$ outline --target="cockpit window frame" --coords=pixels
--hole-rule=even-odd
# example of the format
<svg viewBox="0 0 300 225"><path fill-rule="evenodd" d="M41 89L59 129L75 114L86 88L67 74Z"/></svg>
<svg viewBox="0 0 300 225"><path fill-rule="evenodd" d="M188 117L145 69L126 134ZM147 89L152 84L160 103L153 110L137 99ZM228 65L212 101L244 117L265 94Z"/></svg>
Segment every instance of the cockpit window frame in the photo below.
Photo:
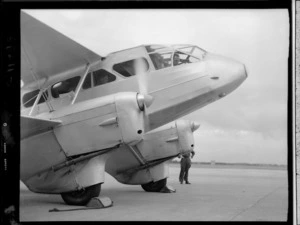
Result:
<svg viewBox="0 0 300 225"><path fill-rule="evenodd" d="M182 54L184 54L195 59L195 60L202 61L205 56L207 52L203 49L195 45L173 45L169 46L157 45L147 45L146 48L146 50L153 65L155 70L167 69L168 68L176 66L175 64L174 66L174 62L173 58L176 52L178 52ZM167 53L171 53L171 66L164 67L160 68L156 66L155 62L153 61L153 57L151 57L151 55L158 54L169 54ZM195 55L192 53L196 50L194 49L198 49L203 52L203 56L201 57ZM151 51L147 50L152 46L156 47L158 48ZM191 48L191 50L189 51L185 51L183 50L187 48ZM195 62L191 62L189 63L193 63Z"/></svg>
<svg viewBox="0 0 300 225"><path fill-rule="evenodd" d="M175 49L175 50L172 55L172 58L176 52L180 52L180 53L188 55L198 59L198 60L202 60L200 58L189 53L182 51L179 49Z"/></svg>
<svg viewBox="0 0 300 225"><path fill-rule="evenodd" d="M203 59L207 53L208 52L203 49L199 47L194 45L195 46L187 46L179 48L176 48L175 51L178 51L191 56L196 58L200 60L204 60ZM195 50L196 49L200 49L204 53L202 58L200 58L197 56L193 55L193 53ZM188 53L181 50L182 49L191 47L193 48L191 52L192 53Z"/></svg>

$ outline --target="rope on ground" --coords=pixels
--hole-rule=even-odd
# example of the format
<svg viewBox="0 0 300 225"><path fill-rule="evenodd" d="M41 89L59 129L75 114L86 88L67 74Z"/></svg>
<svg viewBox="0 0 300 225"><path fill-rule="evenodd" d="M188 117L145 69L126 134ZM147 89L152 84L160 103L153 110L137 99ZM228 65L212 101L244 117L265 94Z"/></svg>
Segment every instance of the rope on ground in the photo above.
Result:
<svg viewBox="0 0 300 225"><path fill-rule="evenodd" d="M100 209L103 207L83 207L85 208L80 208L66 209L60 209L54 208L49 210L49 212L61 212L68 211L83 210L96 209Z"/></svg>

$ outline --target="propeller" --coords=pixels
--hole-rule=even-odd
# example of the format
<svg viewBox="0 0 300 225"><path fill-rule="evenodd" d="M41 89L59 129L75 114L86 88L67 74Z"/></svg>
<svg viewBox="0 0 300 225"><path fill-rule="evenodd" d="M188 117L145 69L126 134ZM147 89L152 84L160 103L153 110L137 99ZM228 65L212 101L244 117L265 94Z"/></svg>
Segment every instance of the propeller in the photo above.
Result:
<svg viewBox="0 0 300 225"><path fill-rule="evenodd" d="M144 121L144 125L147 126L148 122L148 108L150 107L154 100L153 96L149 95L148 92L147 74L146 72L148 69L148 65L143 58L139 59L136 59L134 63L135 75L136 73L137 79L139 92L137 95L137 100L140 110L143 111Z"/></svg>
<svg viewBox="0 0 300 225"><path fill-rule="evenodd" d="M152 104L154 99L151 95L143 94L139 94L138 93L137 98L138 105L141 111L145 111L146 113L146 108L147 108Z"/></svg>

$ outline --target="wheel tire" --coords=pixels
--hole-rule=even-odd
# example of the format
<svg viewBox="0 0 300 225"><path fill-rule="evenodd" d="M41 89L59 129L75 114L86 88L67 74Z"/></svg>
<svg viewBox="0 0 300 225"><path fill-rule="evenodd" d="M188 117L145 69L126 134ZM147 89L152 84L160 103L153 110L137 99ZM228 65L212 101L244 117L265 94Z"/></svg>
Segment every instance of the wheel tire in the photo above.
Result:
<svg viewBox="0 0 300 225"><path fill-rule="evenodd" d="M100 193L101 189L101 183L87 187L86 188L82 190L69 192L63 193L61 193L61 196L65 203L71 205L85 205L94 197L98 197Z"/></svg>
<svg viewBox="0 0 300 225"><path fill-rule="evenodd" d="M166 186L167 180L167 178L154 182L150 182L146 184L143 184L141 185L143 189L147 192L160 192L162 188Z"/></svg>

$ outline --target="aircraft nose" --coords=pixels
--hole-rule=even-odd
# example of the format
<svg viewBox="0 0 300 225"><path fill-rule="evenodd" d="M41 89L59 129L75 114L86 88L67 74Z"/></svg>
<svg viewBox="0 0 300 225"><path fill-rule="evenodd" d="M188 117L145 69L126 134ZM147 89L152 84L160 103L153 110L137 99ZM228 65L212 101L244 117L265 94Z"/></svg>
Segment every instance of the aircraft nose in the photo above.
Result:
<svg viewBox="0 0 300 225"><path fill-rule="evenodd" d="M216 85L220 87L221 92L219 96L223 97L234 90L244 82L248 75L248 72L245 65L242 63L231 58L213 54L207 54L206 60L207 64L208 71L213 71L209 74L213 74L212 75L211 79L217 80Z"/></svg>
<svg viewBox="0 0 300 225"><path fill-rule="evenodd" d="M220 58L221 61L223 61L223 63L220 63L220 66L218 70L218 74L223 74L223 78L229 83L235 84L239 85L240 84L246 79L248 75L247 70L245 64L235 60L227 58Z"/></svg>
<svg viewBox="0 0 300 225"><path fill-rule="evenodd" d="M223 78L231 78L234 80L244 80L247 78L248 74L246 67L243 63L240 62L230 58L218 55L212 54L207 54L206 60L207 60L209 66L209 70L214 72L215 75L223 76Z"/></svg>
<svg viewBox="0 0 300 225"><path fill-rule="evenodd" d="M239 80L244 81L247 77L248 76L246 66L244 64L240 63L237 62L236 65L236 70L234 74L237 78Z"/></svg>
<svg viewBox="0 0 300 225"><path fill-rule="evenodd" d="M245 65L242 63L235 61L231 61L229 64L227 73L223 74L225 75L224 79L226 76L228 80L226 81L224 86L227 86L228 90L227 89L228 93L232 91L242 84L246 79L248 76L247 70Z"/></svg>
<svg viewBox="0 0 300 225"><path fill-rule="evenodd" d="M248 77L248 73L247 68L244 64L244 69L245 77L247 78Z"/></svg>

